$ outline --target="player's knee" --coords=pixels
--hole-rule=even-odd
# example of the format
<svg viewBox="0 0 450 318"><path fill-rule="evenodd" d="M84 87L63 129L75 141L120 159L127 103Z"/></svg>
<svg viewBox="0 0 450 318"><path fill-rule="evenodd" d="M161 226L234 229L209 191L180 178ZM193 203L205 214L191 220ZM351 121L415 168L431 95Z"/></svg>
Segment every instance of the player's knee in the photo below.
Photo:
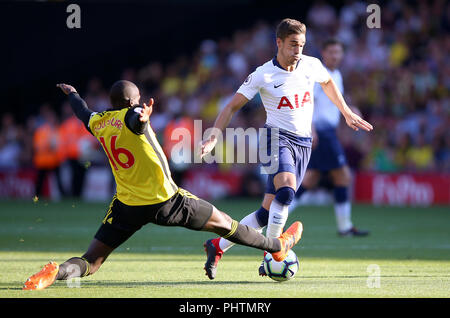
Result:
<svg viewBox="0 0 450 318"><path fill-rule="evenodd" d="M332 173L332 177L334 185L337 186L349 186L351 182L351 175L350 171L348 167L345 166L340 169Z"/></svg>
<svg viewBox="0 0 450 318"><path fill-rule="evenodd" d="M281 187L276 191L275 198L280 204L285 205L290 205L293 200L295 196L295 191L293 188L289 187Z"/></svg>
<svg viewBox="0 0 450 318"><path fill-rule="evenodd" d="M341 177L338 182L336 182L338 185L343 186L349 186L351 182L351 178L350 174L344 173Z"/></svg>
<svg viewBox="0 0 450 318"><path fill-rule="evenodd" d="M306 178L302 181L301 186L302 187L306 190L311 190L315 188L317 186L318 182L312 178L306 179Z"/></svg>
<svg viewBox="0 0 450 318"><path fill-rule="evenodd" d="M351 183L352 177L349 169L345 169L344 172L345 170L343 177L343 181L344 179L345 186L349 186Z"/></svg>
<svg viewBox="0 0 450 318"><path fill-rule="evenodd" d="M308 190L312 189L314 186L313 187L313 182L310 180L305 178L305 180L304 178L301 184L301 187L303 187L303 189Z"/></svg>
<svg viewBox="0 0 450 318"><path fill-rule="evenodd" d="M311 172L307 171L303 180L301 184L302 187L307 190L310 190L316 187L319 182L320 176L320 174L315 172Z"/></svg>

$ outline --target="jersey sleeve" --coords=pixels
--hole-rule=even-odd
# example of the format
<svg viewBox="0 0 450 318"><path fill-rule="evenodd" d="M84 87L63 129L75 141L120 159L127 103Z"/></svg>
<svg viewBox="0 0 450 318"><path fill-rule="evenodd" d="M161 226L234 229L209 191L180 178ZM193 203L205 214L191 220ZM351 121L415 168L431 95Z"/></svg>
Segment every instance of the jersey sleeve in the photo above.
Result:
<svg viewBox="0 0 450 318"><path fill-rule="evenodd" d="M313 66L313 70L315 75L315 81L319 83L322 83L326 81L330 78L330 76L326 68L325 68L320 60L316 58L314 58Z"/></svg>
<svg viewBox="0 0 450 318"><path fill-rule="evenodd" d="M141 122L140 119L140 115L143 110L143 108L139 106L136 106L129 109L128 110L125 116L125 124L134 134L139 135L143 134L146 126L148 122Z"/></svg>
<svg viewBox="0 0 450 318"><path fill-rule="evenodd" d="M88 108L87 104L86 103L78 94L79 93L71 93L67 96L69 97L69 102L72 109L77 118L82 121L88 131L92 134L92 131L90 130L89 123L91 117L94 112Z"/></svg>
<svg viewBox="0 0 450 318"><path fill-rule="evenodd" d="M259 92L260 88L260 82L258 69L257 69L246 78L246 79L237 91L237 93L239 93L243 95L249 100L253 99L254 96Z"/></svg>

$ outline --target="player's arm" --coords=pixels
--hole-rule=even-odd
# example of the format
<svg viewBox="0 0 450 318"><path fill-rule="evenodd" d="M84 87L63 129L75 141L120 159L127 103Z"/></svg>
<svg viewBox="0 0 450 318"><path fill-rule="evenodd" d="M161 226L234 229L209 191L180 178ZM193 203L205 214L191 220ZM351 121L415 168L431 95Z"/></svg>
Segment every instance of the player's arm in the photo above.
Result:
<svg viewBox="0 0 450 318"><path fill-rule="evenodd" d="M219 114L215 121L213 129L210 134L201 144L200 153L200 158L212 151L215 146L217 142L217 134L222 132L229 124L234 114L246 104L249 100L243 95L237 92L233 97L231 101L227 104Z"/></svg>
<svg viewBox="0 0 450 318"><path fill-rule="evenodd" d="M82 121L88 131L92 133L89 127L89 121L93 111L89 109L86 103L79 95L74 87L70 85L61 83L56 85L58 87L68 96L71 107L75 115L78 119Z"/></svg>
<svg viewBox="0 0 450 318"><path fill-rule="evenodd" d="M146 126L149 121L149 118L152 112L154 102L153 98L151 98L148 105L145 102L141 107L140 105L132 107L128 110L125 116L125 123L128 128L134 133L138 135L143 134Z"/></svg>
<svg viewBox="0 0 450 318"><path fill-rule="evenodd" d="M356 131L360 128L367 131L371 131L374 127L372 125L353 112L350 108L346 103L339 89L331 77L330 77L325 81L320 83L323 90L328 97L338 108L343 115L345 119L348 126Z"/></svg>

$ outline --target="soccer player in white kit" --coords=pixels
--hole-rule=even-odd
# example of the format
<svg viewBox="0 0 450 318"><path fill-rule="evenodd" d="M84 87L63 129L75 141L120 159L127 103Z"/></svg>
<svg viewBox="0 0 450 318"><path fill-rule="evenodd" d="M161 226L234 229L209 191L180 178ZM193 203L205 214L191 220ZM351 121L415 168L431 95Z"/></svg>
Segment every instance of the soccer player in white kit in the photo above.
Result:
<svg viewBox="0 0 450 318"><path fill-rule="evenodd" d="M288 217L288 209L301 183L308 164L311 152L312 138L311 126L313 113L314 89L314 82L320 83L325 93L338 108L343 115L348 126L355 130L362 129L369 131L373 129L372 125L350 110L338 88L319 59L301 54L306 41L306 25L294 19L283 19L276 29L277 56L259 67L245 80L232 99L219 114L214 125L215 130L201 143L201 157L212 151L217 142L217 131L222 132L228 125L234 113L241 108L259 92L267 115L265 127L270 135L273 127L278 130L278 153L271 157L277 161L278 170L268 175L267 186L261 207L256 211L247 216L240 222L261 231L267 223L266 237L278 237L281 233ZM207 256L205 267L206 274L210 279L214 279L217 271L217 265L224 252L234 244L223 238L209 239L205 244L205 249ZM268 138L268 145L272 138ZM261 275L265 274L260 270Z"/></svg>
<svg viewBox="0 0 450 318"><path fill-rule="evenodd" d="M314 90L314 99L315 107L313 117L313 125L315 129L317 138L311 154L311 157L302 183L296 194L296 198L290 206L290 211L294 210L299 203L301 195L306 191L315 188L319 183L321 176L326 175L330 177L333 187L334 208L338 234L341 236L348 236L359 237L369 235L368 231L357 229L353 224L351 218L351 204L349 196L349 189L351 182L351 173L346 161L345 153L338 139L336 131L340 121L340 112L326 95L320 86L316 84ZM323 43L321 53L323 62L328 72L342 93L344 92L342 75L338 69L343 57L344 49L342 43L335 39L329 39Z"/></svg>

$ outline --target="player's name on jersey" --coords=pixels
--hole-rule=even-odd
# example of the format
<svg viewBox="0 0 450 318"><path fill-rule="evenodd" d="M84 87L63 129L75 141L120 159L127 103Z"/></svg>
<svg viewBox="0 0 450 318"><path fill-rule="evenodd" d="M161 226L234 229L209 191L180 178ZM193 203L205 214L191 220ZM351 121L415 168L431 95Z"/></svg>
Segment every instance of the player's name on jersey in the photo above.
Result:
<svg viewBox="0 0 450 318"><path fill-rule="evenodd" d="M98 131L105 128L105 127L110 126L114 127L120 130L121 130L123 126L123 122L119 119L112 117L112 118L105 120L103 120L94 125L93 129L96 131Z"/></svg>

